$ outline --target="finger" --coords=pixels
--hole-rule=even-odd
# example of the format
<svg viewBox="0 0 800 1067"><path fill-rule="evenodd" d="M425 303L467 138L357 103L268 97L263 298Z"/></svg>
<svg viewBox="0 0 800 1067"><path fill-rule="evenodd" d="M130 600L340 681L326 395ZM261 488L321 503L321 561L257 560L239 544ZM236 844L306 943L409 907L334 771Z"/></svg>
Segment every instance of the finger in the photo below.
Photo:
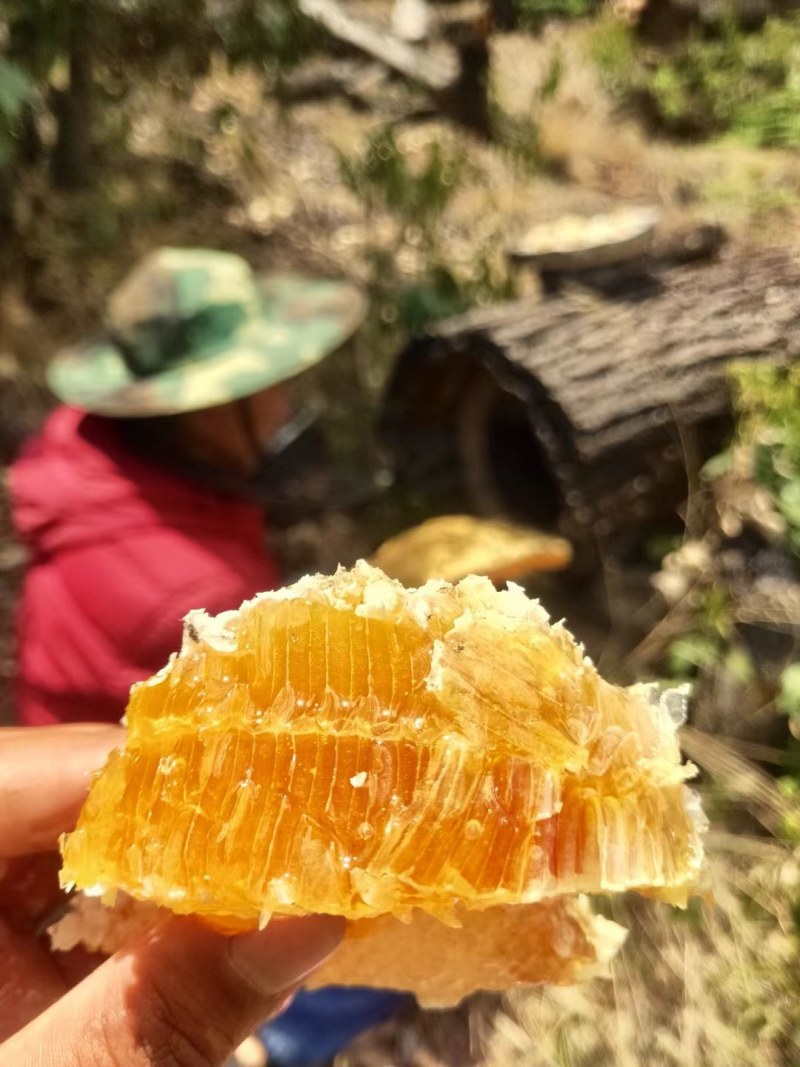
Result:
<svg viewBox="0 0 800 1067"><path fill-rule="evenodd" d="M110 750L124 742L124 731L118 727L87 724L83 725L17 729L11 728L0 729L0 859L54 848L60 833L73 826L88 789L92 772L102 766Z"/></svg>
<svg viewBox="0 0 800 1067"><path fill-rule="evenodd" d="M66 992L102 964L105 959L78 946L67 952L52 953L46 933L34 933L36 924L31 923L26 915L21 917L13 911L4 914L0 907L0 1043L42 1012Z"/></svg>
<svg viewBox="0 0 800 1067"><path fill-rule="evenodd" d="M5 873L0 877L0 912L20 934L34 934L40 929L42 921L64 903L65 895L59 884L60 856L55 852L42 852L31 855L7 860Z"/></svg>
<svg viewBox="0 0 800 1067"><path fill-rule="evenodd" d="M0 1048L0 1067L31 1067L43 1063L57 1067L101 1067L113 1062L118 1067L220 1067L240 1043L265 1018L279 1010L299 983L336 948L345 928L343 920L325 915L273 920L263 931L228 939L191 920L172 918L109 960L61 1000Z"/></svg>
<svg viewBox="0 0 800 1067"><path fill-rule="evenodd" d="M14 925L0 915L0 1043L40 1014L71 988L102 964L104 958L88 952L79 946L67 952L52 953L45 935L37 937L19 931Z"/></svg>
<svg viewBox="0 0 800 1067"><path fill-rule="evenodd" d="M66 991L68 987L45 948L36 941L13 930L0 917L0 1043L57 1001Z"/></svg>

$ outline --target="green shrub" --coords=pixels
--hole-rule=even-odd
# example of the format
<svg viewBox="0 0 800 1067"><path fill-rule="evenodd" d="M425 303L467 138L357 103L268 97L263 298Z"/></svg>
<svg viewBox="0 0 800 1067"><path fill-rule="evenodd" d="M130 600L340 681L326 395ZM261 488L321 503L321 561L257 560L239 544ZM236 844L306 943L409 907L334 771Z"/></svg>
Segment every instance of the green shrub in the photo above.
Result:
<svg viewBox="0 0 800 1067"><path fill-rule="evenodd" d="M551 19L572 19L589 17L595 13L601 5L602 0L517 0L517 16L521 27L528 29L538 29L547 21Z"/></svg>
<svg viewBox="0 0 800 1067"><path fill-rule="evenodd" d="M604 19L592 36L591 53L610 90L666 132L687 137L730 135L759 147L779 146L790 147L800 144L800 17L769 18L758 32L743 33L732 19L723 22L715 33L696 33L683 44L667 52L638 45L633 29L615 19Z"/></svg>
<svg viewBox="0 0 800 1067"><path fill-rule="evenodd" d="M476 303L511 295L506 277L496 278L487 262L479 256L469 270L458 272L451 266L442 227L444 216L469 167L463 156L434 141L427 148L424 158L410 163L389 126L377 131L364 152L354 157L339 156L341 178L361 204L369 228L380 215L394 219L397 234L392 248L370 237L367 251L374 302L382 318L384 335L386 323L412 334L422 330L431 322L465 310ZM400 253L413 247L420 267L410 275L398 267Z"/></svg>
<svg viewBox="0 0 800 1067"><path fill-rule="evenodd" d="M0 57L0 169L7 166L14 157L16 127L24 106L34 93L34 87L32 81L18 65Z"/></svg>
<svg viewBox="0 0 800 1067"><path fill-rule="evenodd" d="M351 158L340 155L340 172L345 185L359 198L369 215L382 209L394 215L404 228L415 227L420 229L423 242L427 244L435 243L437 226L457 187L464 169L464 160L460 155L449 153L437 142L431 144L424 162L417 168L410 166L395 138L391 128L387 126L376 133L363 155Z"/></svg>
<svg viewBox="0 0 800 1067"><path fill-rule="evenodd" d="M758 364L745 364L733 370L734 400L737 417L737 444L750 449L753 479L769 493L776 509L786 523L786 542L795 554L800 555L800 365L778 366Z"/></svg>
<svg viewBox="0 0 800 1067"><path fill-rule="evenodd" d="M641 62L638 56L636 38L628 24L614 17L608 16L600 20L592 31L589 42L590 56L598 68L608 88L615 93L622 96L627 94L633 89L637 79L638 67Z"/></svg>

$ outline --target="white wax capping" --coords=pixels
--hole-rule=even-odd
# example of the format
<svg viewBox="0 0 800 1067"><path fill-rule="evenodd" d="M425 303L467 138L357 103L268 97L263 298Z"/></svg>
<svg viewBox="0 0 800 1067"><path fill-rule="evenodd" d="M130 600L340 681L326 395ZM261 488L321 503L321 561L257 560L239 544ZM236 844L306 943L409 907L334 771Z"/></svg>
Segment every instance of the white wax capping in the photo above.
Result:
<svg viewBox="0 0 800 1067"><path fill-rule="evenodd" d="M399 593L400 589L395 582L389 579L376 579L365 585L362 595L362 604L356 608L356 614L368 617L380 618L391 617L398 609L400 598Z"/></svg>
<svg viewBox="0 0 800 1067"><path fill-rule="evenodd" d="M220 652L234 651L236 647L235 626L238 613L234 611L227 611L212 617L204 609L194 609L185 616L181 654L191 654L198 643L202 642Z"/></svg>
<svg viewBox="0 0 800 1067"><path fill-rule="evenodd" d="M661 693L659 702L662 708L667 711L677 729L686 723L688 715L688 702L691 695L691 685L685 684L675 688L669 689Z"/></svg>
<svg viewBox="0 0 800 1067"><path fill-rule="evenodd" d="M684 725L688 716L688 702L691 695L691 685L687 683L679 686L663 690L657 681L649 683L642 683L631 688L641 693L653 708L665 712L676 729Z"/></svg>
<svg viewBox="0 0 800 1067"><path fill-rule="evenodd" d="M684 790L684 806L687 813L698 833L702 834L708 831L709 827L709 821L702 807L702 802L700 797L696 790L688 788Z"/></svg>

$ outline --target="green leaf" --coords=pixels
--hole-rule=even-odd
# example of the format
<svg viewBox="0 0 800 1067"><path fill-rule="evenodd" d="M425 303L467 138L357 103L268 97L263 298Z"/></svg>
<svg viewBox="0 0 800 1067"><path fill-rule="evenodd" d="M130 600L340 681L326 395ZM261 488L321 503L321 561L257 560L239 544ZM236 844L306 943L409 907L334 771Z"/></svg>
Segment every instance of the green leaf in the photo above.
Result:
<svg viewBox="0 0 800 1067"><path fill-rule="evenodd" d="M728 473L731 469L732 463L732 456L730 450L726 450L716 455L707 461L700 470L701 478L706 481L713 481Z"/></svg>
<svg viewBox="0 0 800 1067"><path fill-rule="evenodd" d="M782 513L791 526L800 527L800 475L782 486L778 494L778 502Z"/></svg>
<svg viewBox="0 0 800 1067"><path fill-rule="evenodd" d="M789 776L783 776L776 781L780 794L788 799L796 799L800 794L800 783L796 778Z"/></svg>
<svg viewBox="0 0 800 1067"><path fill-rule="evenodd" d="M756 482L776 495L780 492L782 481L775 468L776 446L762 442L756 442L753 447L753 477Z"/></svg>
<svg viewBox="0 0 800 1067"><path fill-rule="evenodd" d="M701 634L682 636L671 643L667 657L670 674L681 676L694 673L697 669L715 667L720 661L720 648L718 642L709 636Z"/></svg>
<svg viewBox="0 0 800 1067"><path fill-rule="evenodd" d="M400 321L413 334L421 332L432 322L465 311L468 304L460 287L450 271L440 266L433 266L423 280L418 284L407 287L398 294L397 303Z"/></svg>
<svg viewBox="0 0 800 1067"><path fill-rule="evenodd" d="M682 541L681 535L656 533L646 539L644 546L644 552L648 561L656 564L660 564L666 556L680 548Z"/></svg>
<svg viewBox="0 0 800 1067"><path fill-rule="evenodd" d="M22 107L34 92L34 84L21 67L10 61L0 58L0 121L7 123L13 122L18 116Z"/></svg>
<svg viewBox="0 0 800 1067"><path fill-rule="evenodd" d="M775 705L788 716L800 716L800 663L794 663L787 667L780 676L780 690Z"/></svg>
<svg viewBox="0 0 800 1067"><path fill-rule="evenodd" d="M554 98L561 83L564 71L564 62L559 50L550 60L549 66L544 78L537 90L537 96L539 101L543 103L549 101Z"/></svg>
<svg viewBox="0 0 800 1067"><path fill-rule="evenodd" d="M748 684L754 680L755 674L753 660L743 648L731 648L726 654L724 662L724 668L736 681L742 684Z"/></svg>

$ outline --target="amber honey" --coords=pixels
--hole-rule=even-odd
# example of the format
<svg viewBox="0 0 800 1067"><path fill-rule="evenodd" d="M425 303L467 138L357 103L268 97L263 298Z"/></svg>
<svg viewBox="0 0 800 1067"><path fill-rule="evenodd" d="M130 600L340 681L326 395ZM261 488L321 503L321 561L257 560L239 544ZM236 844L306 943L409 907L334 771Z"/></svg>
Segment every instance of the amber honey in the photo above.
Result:
<svg viewBox="0 0 800 1067"><path fill-rule="evenodd" d="M76 830L65 841L63 882L96 891L119 889L178 911L255 923L268 913L327 912L354 918L409 914L415 908L449 920L458 909L522 903L578 892L647 888L680 902L695 880L702 855L668 705L641 689L623 690L604 683L572 638L519 590L497 593L487 580L469 578L454 586L436 582L411 592L363 564L330 578L305 579L279 594L266 594L215 620L194 612L187 620L183 649L163 672L131 691L126 748L112 756L92 788Z"/></svg>

